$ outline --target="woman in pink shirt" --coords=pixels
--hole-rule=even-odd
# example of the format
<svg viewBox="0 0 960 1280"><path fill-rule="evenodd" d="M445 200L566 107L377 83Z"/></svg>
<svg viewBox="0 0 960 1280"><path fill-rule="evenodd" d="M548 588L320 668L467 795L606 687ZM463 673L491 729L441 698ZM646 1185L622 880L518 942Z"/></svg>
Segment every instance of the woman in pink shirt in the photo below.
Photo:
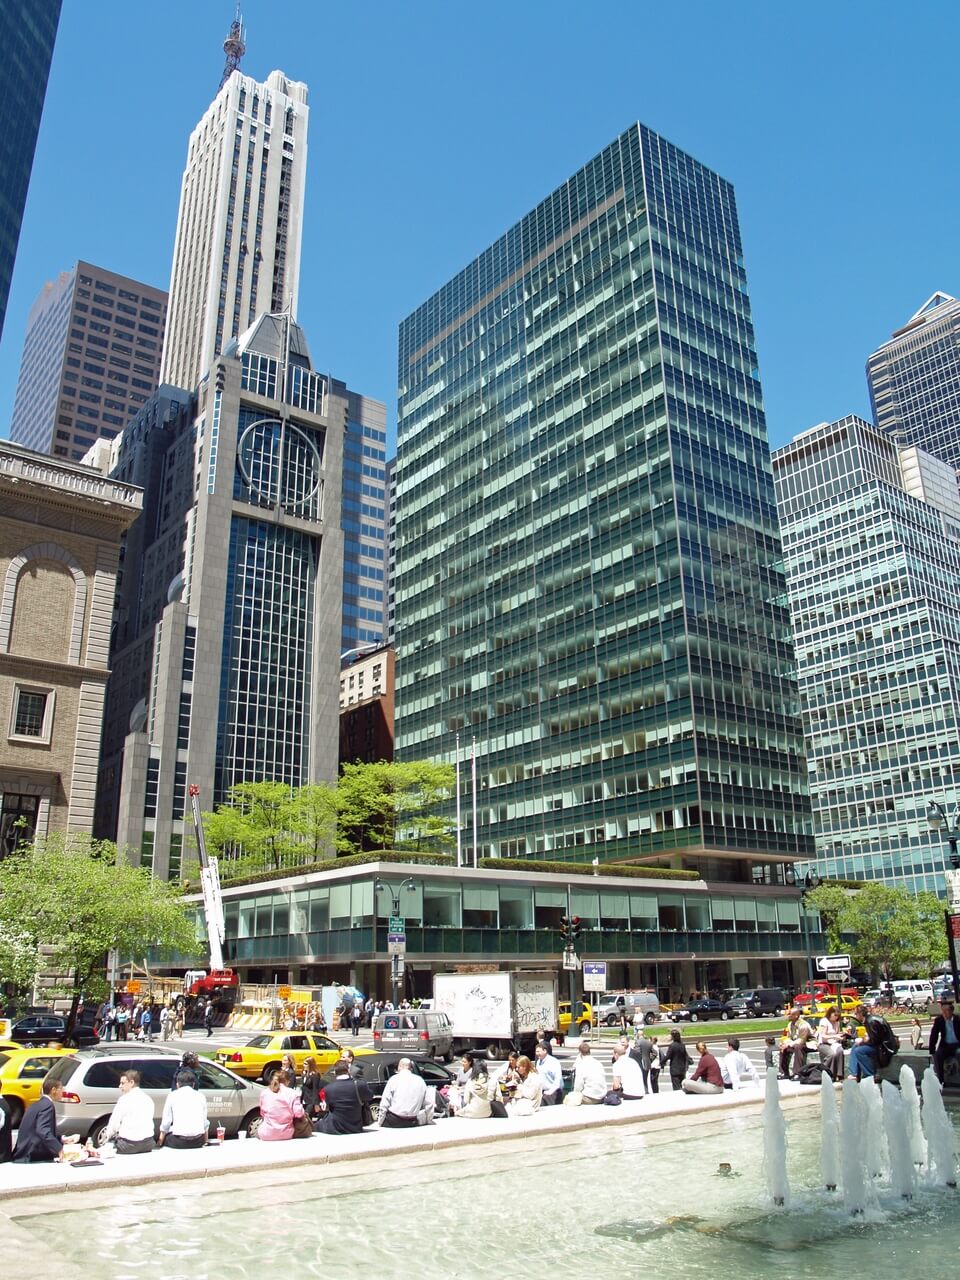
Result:
<svg viewBox="0 0 960 1280"><path fill-rule="evenodd" d="M294 1120L305 1115L300 1099L295 1091L282 1083L280 1071L274 1071L268 1083L268 1088L261 1094L260 1103L261 1121L257 1136L262 1140L270 1141L292 1139L294 1135Z"/></svg>

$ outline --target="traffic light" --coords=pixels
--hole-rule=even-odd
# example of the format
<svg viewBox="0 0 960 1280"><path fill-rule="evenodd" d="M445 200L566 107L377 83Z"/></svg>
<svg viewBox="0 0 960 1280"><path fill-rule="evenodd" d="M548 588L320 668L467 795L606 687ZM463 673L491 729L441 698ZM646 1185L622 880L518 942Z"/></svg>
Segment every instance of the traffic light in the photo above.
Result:
<svg viewBox="0 0 960 1280"><path fill-rule="evenodd" d="M560 919L560 937L562 942L566 944L572 940L572 919L563 915Z"/></svg>
<svg viewBox="0 0 960 1280"><path fill-rule="evenodd" d="M575 942L579 939L582 931L582 924L580 916L574 916L570 919L569 926L569 937L570 941Z"/></svg>

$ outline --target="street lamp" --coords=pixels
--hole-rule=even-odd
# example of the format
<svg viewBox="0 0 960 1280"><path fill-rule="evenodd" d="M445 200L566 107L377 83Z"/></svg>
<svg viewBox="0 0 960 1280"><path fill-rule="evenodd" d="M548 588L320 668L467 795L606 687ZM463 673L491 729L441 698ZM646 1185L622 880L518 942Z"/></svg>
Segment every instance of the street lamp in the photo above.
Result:
<svg viewBox="0 0 960 1280"><path fill-rule="evenodd" d="M404 889L416 890L416 882L408 876L395 890L388 884L379 878L374 881L375 894L381 890L386 890L391 898L392 917L400 917L400 895ZM398 1003L400 968L401 959L400 955L394 954L391 959L392 1002L395 1008Z"/></svg>
<svg viewBox="0 0 960 1280"><path fill-rule="evenodd" d="M927 821L931 829L942 834L949 846L950 869L945 871L948 905L944 912L945 929L951 968L954 999L960 992L960 984L953 926L954 920L953 907L956 901L960 874L960 852L958 852L960 805L954 807L952 827L942 804L929 799L926 813Z"/></svg>

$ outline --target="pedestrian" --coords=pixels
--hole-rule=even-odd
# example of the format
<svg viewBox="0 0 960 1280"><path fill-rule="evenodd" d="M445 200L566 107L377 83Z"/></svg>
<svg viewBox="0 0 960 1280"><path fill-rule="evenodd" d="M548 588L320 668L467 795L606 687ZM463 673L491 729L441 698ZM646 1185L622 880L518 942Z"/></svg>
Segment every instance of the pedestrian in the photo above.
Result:
<svg viewBox="0 0 960 1280"><path fill-rule="evenodd" d="M340 1060L346 1063L349 1076L355 1079L361 1078L362 1073L356 1064L353 1050L347 1047L341 1048Z"/></svg>
<svg viewBox="0 0 960 1280"><path fill-rule="evenodd" d="M650 1037L650 1078L649 1091L655 1094L659 1093L659 1078L661 1067L661 1053L657 1036Z"/></svg>
<svg viewBox="0 0 960 1280"><path fill-rule="evenodd" d="M141 1038L152 1043L153 1037L152 1006L148 1003L144 1005L141 1017Z"/></svg>
<svg viewBox="0 0 960 1280"><path fill-rule="evenodd" d="M354 1037L358 1037L363 1015L362 1009L359 1003L355 1001L351 1006L350 1015L352 1034Z"/></svg>
<svg viewBox="0 0 960 1280"><path fill-rule="evenodd" d="M776 1041L775 1037L771 1035L764 1036L764 1062L765 1070L770 1068L776 1065Z"/></svg>
<svg viewBox="0 0 960 1280"><path fill-rule="evenodd" d="M153 1150L155 1146L154 1133L154 1104L152 1099L140 1086L141 1075L139 1071L129 1068L121 1074L119 1084L120 1096L114 1107L104 1133L105 1140L113 1142L118 1155L137 1154Z"/></svg>
<svg viewBox="0 0 960 1280"><path fill-rule="evenodd" d="M290 1079L286 1081L290 1087L295 1089L297 1086L297 1072L295 1059L292 1053L287 1052L282 1055L280 1071L289 1074Z"/></svg>
<svg viewBox="0 0 960 1280"><path fill-rule="evenodd" d="M56 1104L62 1100L63 1088L61 1082L52 1080L48 1074L41 1085L41 1097L27 1109L20 1123L17 1143L12 1155L13 1163L55 1162L61 1158L64 1140L57 1133Z"/></svg>
<svg viewBox="0 0 960 1280"><path fill-rule="evenodd" d="M314 1126L322 1113L320 1095L322 1091L322 1081L317 1066L316 1061L312 1056L308 1056L303 1062L303 1072L300 1090L301 1100L306 1116Z"/></svg>
<svg viewBox="0 0 960 1280"><path fill-rule="evenodd" d="M630 1051L632 1057L638 1062L641 1072L645 1091L656 1092L657 1090L651 1081L651 1065L656 1052L654 1043L644 1035L640 1034L635 1041L634 1046Z"/></svg>
<svg viewBox="0 0 960 1280"><path fill-rule="evenodd" d="M106 1003L100 1033L101 1039L105 1042L111 1042L113 1038L116 1027L116 1010L111 1004Z"/></svg>
<svg viewBox="0 0 960 1280"><path fill-rule="evenodd" d="M214 1013L214 1008L212 1000L208 999L205 1004L203 1021L207 1037L209 1038L213 1035Z"/></svg>
<svg viewBox="0 0 960 1280"><path fill-rule="evenodd" d="M411 1059L403 1058L398 1062L396 1072L389 1079L380 1100L377 1122L379 1127L394 1128L411 1128L427 1122L427 1086L422 1077L412 1069L413 1065Z"/></svg>
<svg viewBox="0 0 960 1280"><path fill-rule="evenodd" d="M355 1134L363 1131L363 1103L370 1104L374 1099L366 1083L350 1076L348 1063L342 1058L334 1066L335 1080L324 1088L326 1112L317 1125L317 1131L326 1134Z"/></svg>
<svg viewBox="0 0 960 1280"><path fill-rule="evenodd" d="M741 1051L739 1037L730 1037L727 1041L727 1053L720 1060L720 1064L724 1087L736 1091L748 1084L759 1085L759 1076L750 1059Z"/></svg>
<svg viewBox="0 0 960 1280"><path fill-rule="evenodd" d="M844 1067L844 1051L848 1038L841 1025L840 1009L836 1006L830 1005L819 1023L817 1033L817 1043L820 1060L823 1067L834 1081L842 1080Z"/></svg>
<svg viewBox="0 0 960 1280"><path fill-rule="evenodd" d="M449 1107L451 1115L461 1118L488 1119L492 1113L490 1101L490 1083L482 1064L472 1053L465 1053L461 1060L461 1068L451 1089Z"/></svg>
<svg viewBox="0 0 960 1280"><path fill-rule="evenodd" d="M170 1037L172 1029L173 1017L170 1009L168 1005L164 1005L160 1011L159 1018L162 1041L167 1041Z"/></svg>
<svg viewBox="0 0 960 1280"><path fill-rule="evenodd" d="M371 997L366 1000L364 1005L365 1025L369 1029L372 1025L375 1006L373 998Z"/></svg>
<svg viewBox="0 0 960 1280"><path fill-rule="evenodd" d="M589 1044L580 1042L571 1097L577 1097L582 1104L593 1105L601 1103L607 1092L606 1076L600 1061L592 1056Z"/></svg>
<svg viewBox="0 0 960 1280"><path fill-rule="evenodd" d="M631 1055L628 1047L621 1043L613 1049L612 1074L612 1092L619 1094L622 1099L627 1101L640 1099L645 1096L646 1088L640 1063Z"/></svg>
<svg viewBox="0 0 960 1280"><path fill-rule="evenodd" d="M670 1034L670 1040L666 1047L663 1057L663 1063L668 1069L670 1075L673 1091L681 1091L683 1081L691 1064L691 1059L688 1051L682 1040L679 1029L673 1029Z"/></svg>
<svg viewBox="0 0 960 1280"><path fill-rule="evenodd" d="M910 1039L910 1044L912 1049L916 1050L921 1047L924 1037L923 1027L921 1021L915 1017L911 1020Z"/></svg>
<svg viewBox="0 0 960 1280"><path fill-rule="evenodd" d="M945 1076L945 1064L947 1059L955 1060L960 1046L960 1016L956 1015L953 999L945 998L940 1003L941 1012L933 1021L928 1047L937 1077L943 1086Z"/></svg>
<svg viewBox="0 0 960 1280"><path fill-rule="evenodd" d="M117 1039L120 1041L126 1041L128 1037L128 1027L130 1015L129 1009L124 1003L116 1008L116 1019Z"/></svg>
<svg viewBox="0 0 960 1280"><path fill-rule="evenodd" d="M861 1003L854 1011L854 1017L858 1025L857 1038L851 1049L848 1062L848 1077L859 1079L874 1076L878 1069L888 1062L896 1050L893 1046L893 1034L888 1022L882 1015L871 1012Z"/></svg>
<svg viewBox="0 0 960 1280"><path fill-rule="evenodd" d="M790 1078L797 1079L804 1065L813 1035L813 1027L802 1015L802 1009L798 1006L794 1006L787 1013L788 1022L782 1033L779 1046L779 1077L785 1079Z"/></svg>
<svg viewBox="0 0 960 1280"><path fill-rule="evenodd" d="M5 1099L0 1094L0 1163L5 1163L10 1161L12 1157L12 1118L9 1106Z"/></svg>
<svg viewBox="0 0 960 1280"><path fill-rule="evenodd" d="M563 1099L563 1083L562 1070L559 1062L551 1053L547 1042L541 1041L535 1048L536 1068L542 1082L542 1106L559 1105Z"/></svg>

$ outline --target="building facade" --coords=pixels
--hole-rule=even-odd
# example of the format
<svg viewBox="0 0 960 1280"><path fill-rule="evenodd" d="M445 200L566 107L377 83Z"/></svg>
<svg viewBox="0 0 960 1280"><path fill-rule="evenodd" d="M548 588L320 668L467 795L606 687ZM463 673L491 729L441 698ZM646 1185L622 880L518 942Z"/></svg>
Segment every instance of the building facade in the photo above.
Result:
<svg viewBox="0 0 960 1280"><path fill-rule="evenodd" d="M339 758L341 763L360 761L392 761L394 753L394 675L395 661L393 649L386 645L358 655L344 665L340 675L339 716L340 742Z"/></svg>
<svg viewBox="0 0 960 1280"><path fill-rule="evenodd" d="M182 183L170 287L169 321L162 359L162 381L176 386L195 388L217 354L249 327L260 313L288 311L296 316L307 144L307 87L273 70L263 84L237 71L230 75L191 135Z"/></svg>
<svg viewBox="0 0 960 1280"><path fill-rule="evenodd" d="M955 470L960 469L960 302L943 292L937 292L929 298L904 326L870 356L867 363L867 374L874 419L879 428L901 445L915 445L949 463Z"/></svg>
<svg viewBox="0 0 960 1280"><path fill-rule="evenodd" d="M626 131L410 315L400 326L398 449L396 471L397 757L454 760L456 734L477 756L479 854L663 862L750 884L783 882L788 862L813 850L777 516L735 199L732 185L640 124Z"/></svg>
<svg viewBox="0 0 960 1280"><path fill-rule="evenodd" d="M384 403L351 392L348 427L344 441L342 519L344 538L342 650L346 653L382 641L385 633L387 568L386 409Z"/></svg>
<svg viewBox="0 0 960 1280"><path fill-rule="evenodd" d="M0 114L5 126L0 134L0 171L4 176L0 188L0 336L2 331L49 73L61 8L61 0L33 0L26 5L20 0L0 0Z"/></svg>
<svg viewBox="0 0 960 1280"><path fill-rule="evenodd" d="M199 785L204 809L226 800L231 786L243 781L280 780L293 786L336 778L343 535L340 527L342 454L351 398L347 388L314 371L302 331L287 315L263 316L220 356L193 396L165 388L166 404L151 405L120 439L113 475L143 475L151 518L143 522L118 595L116 671L103 745L104 797L116 796L116 810L106 803L101 820L133 857L160 877L175 879L181 874L187 784Z"/></svg>
<svg viewBox="0 0 960 1280"><path fill-rule="evenodd" d="M166 292L85 262L78 262L72 270L45 284L29 315L11 424L11 438L34 450L78 462L98 438L113 439L157 389L165 325L167 298Z"/></svg>
<svg viewBox="0 0 960 1280"><path fill-rule="evenodd" d="M925 820L928 800L954 800L960 784L960 505L953 468L914 447L899 448L889 436L853 416L808 430L773 455L790 602L794 626L816 840L816 868L821 876L885 881L916 890L942 891L942 847Z"/></svg>
<svg viewBox="0 0 960 1280"><path fill-rule="evenodd" d="M0 784L0 857L7 856L20 840L60 830L92 832L96 783L114 593L122 534L140 512L142 495L136 487L104 478L90 469L54 460L5 441L0 443Z"/></svg>

